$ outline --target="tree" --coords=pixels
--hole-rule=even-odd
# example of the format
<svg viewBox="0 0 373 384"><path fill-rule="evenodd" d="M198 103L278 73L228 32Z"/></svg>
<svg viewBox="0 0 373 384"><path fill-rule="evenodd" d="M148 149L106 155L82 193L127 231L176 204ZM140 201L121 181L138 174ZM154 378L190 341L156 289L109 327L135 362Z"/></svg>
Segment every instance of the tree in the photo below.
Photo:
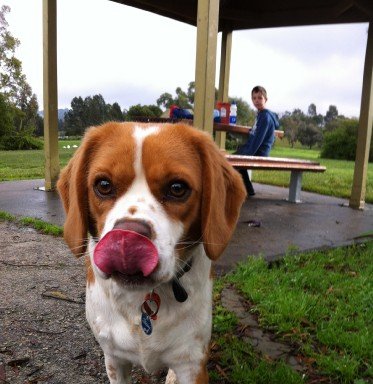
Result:
<svg viewBox="0 0 373 384"><path fill-rule="evenodd" d="M7 112L3 112L7 121L11 115L12 117L11 131L5 133L4 130L0 133L2 146L7 149L27 149L40 147L40 143L33 138L34 133L37 122L38 106L36 95L32 93L32 89L26 80L26 76L22 72L22 64L20 60L15 57L15 50L20 45L20 41L11 35L8 29L9 24L6 19L6 15L10 12L10 7L3 5L0 9L0 93L2 96L2 107L7 109Z"/></svg>
<svg viewBox="0 0 373 384"><path fill-rule="evenodd" d="M108 112L108 107L102 95L98 94L91 97L86 97L84 101L85 113L87 114L86 119L86 126L99 125L106 121L110 120Z"/></svg>
<svg viewBox="0 0 373 384"><path fill-rule="evenodd" d="M20 42L18 39L14 38L8 30L9 25L6 19L6 14L10 12L10 6L3 5L0 10L0 88L6 99L15 103L16 103L19 88L19 84L22 80L21 79L22 75L21 70L21 62L14 56L16 48L19 46Z"/></svg>
<svg viewBox="0 0 373 384"><path fill-rule="evenodd" d="M304 121L306 120L306 116L302 110L298 108L296 109L294 109L291 115L294 119L300 122L300 121Z"/></svg>
<svg viewBox="0 0 373 384"><path fill-rule="evenodd" d="M171 107L175 103L174 99L170 93L166 92L162 94L161 94L159 98L156 101L156 102L159 107L162 106L167 109Z"/></svg>
<svg viewBox="0 0 373 384"><path fill-rule="evenodd" d="M320 127L322 127L324 122L324 118L321 114L317 114L317 109L315 104L313 103L311 103L308 108L308 119L310 119L310 121Z"/></svg>
<svg viewBox="0 0 373 384"><path fill-rule="evenodd" d="M15 50L20 45L20 41L11 34L8 29L9 24L6 19L6 15L10 12L10 6L3 5L0 9L0 90L8 101L24 111L28 108L28 104L31 102L35 104L36 98L26 80L26 76L22 72L22 62L15 57Z"/></svg>
<svg viewBox="0 0 373 384"><path fill-rule="evenodd" d="M339 115L338 112L337 107L330 105L325 117L325 132L329 132L333 131L338 128L341 124L341 122L345 121L346 119L343 115Z"/></svg>
<svg viewBox="0 0 373 384"><path fill-rule="evenodd" d="M350 160L355 160L357 143L358 129L359 121L355 118L351 118L353 119L339 117L335 122L337 122L334 130L325 132L324 139L321 151L321 157L326 158ZM373 135L371 138L369 161L373 162Z"/></svg>
<svg viewBox="0 0 373 384"><path fill-rule="evenodd" d="M336 106L332 105L330 105L328 110L324 118L326 124L330 123L331 122L336 119L337 119L338 115L338 111Z"/></svg>
<svg viewBox="0 0 373 384"><path fill-rule="evenodd" d="M292 148L294 145L298 139L299 129L305 122L307 118L303 111L299 109L294 109L292 113L287 111L280 120L280 123L283 128L285 137L288 141Z"/></svg>
<svg viewBox="0 0 373 384"><path fill-rule="evenodd" d="M0 141L2 137L10 135L13 127L13 120L14 116L13 115L12 110L7 103L4 95L0 93ZM0 142L0 148L1 146L1 140Z"/></svg>
<svg viewBox="0 0 373 384"><path fill-rule="evenodd" d="M91 96L87 96L84 100L82 97L74 97L71 102L71 108L65 113L64 117L63 128L67 135L83 135L86 128L90 126L100 125L101 124L108 121L125 121L126 114L122 111L120 106L116 101L112 104L107 104L101 94ZM156 105L152 107L159 109Z"/></svg>
<svg viewBox="0 0 373 384"><path fill-rule="evenodd" d="M312 103L311 103L308 108L308 116L313 117L317 116L316 105Z"/></svg>
<svg viewBox="0 0 373 384"><path fill-rule="evenodd" d="M124 116L122 112L121 108L117 102L116 102L112 104L114 105L108 105L108 113L110 120L115 121L124 121Z"/></svg>
<svg viewBox="0 0 373 384"><path fill-rule="evenodd" d="M251 126L254 124L255 118L255 112L254 110L250 108L249 104L241 98L235 97L230 97L229 100L230 103L235 102L237 106L237 124L242 125L247 125Z"/></svg>
<svg viewBox="0 0 373 384"><path fill-rule="evenodd" d="M136 104L138 105L131 106L127 112L127 120L130 120L129 121L138 119L140 117L160 117L162 113L162 111L158 106L152 105L144 105Z"/></svg>
<svg viewBox="0 0 373 384"><path fill-rule="evenodd" d="M84 100L80 97L74 97L71 102L71 109L65 114L64 125L65 130L67 135L82 135L85 129L88 125L87 112L86 114Z"/></svg>
<svg viewBox="0 0 373 384"><path fill-rule="evenodd" d="M82 135L87 127L95 125L99 125L107 121L113 120L116 121L124 121L124 116L118 103L115 102L113 105L108 104L107 105L101 93L93 96L89 96L84 99L81 97L74 97L71 102L71 109L65 114L64 123L64 128L67 135Z"/></svg>
<svg viewBox="0 0 373 384"><path fill-rule="evenodd" d="M187 93L183 91L180 87L177 87L175 91L177 96L176 101L177 101L177 105L181 108L183 108L187 109L192 108L192 105L189 100L188 95Z"/></svg>
<svg viewBox="0 0 373 384"><path fill-rule="evenodd" d="M292 148L293 148L297 140L298 135L299 123L296 119L292 118L292 117L290 112L285 112L284 116L280 119L280 123L283 128L285 137L288 141Z"/></svg>
<svg viewBox="0 0 373 384"><path fill-rule="evenodd" d="M36 120L36 124L35 135L38 137L42 137L44 134L44 121L43 117L38 114L37 115ZM60 118L58 121L58 129L59 131L63 129L63 122Z"/></svg>
<svg viewBox="0 0 373 384"><path fill-rule="evenodd" d="M297 137L299 141L300 141L302 145L307 146L308 146L310 150L314 145L319 144L321 143L322 139L322 133L320 128L316 125L311 122L303 122L305 123L301 124L299 128Z"/></svg>
<svg viewBox="0 0 373 384"><path fill-rule="evenodd" d="M192 96L192 88L188 88L188 92L183 91L180 87L177 87L175 91L176 95L174 98L170 93L166 92L160 95L160 96L156 101L158 107L162 106L167 109L174 105L179 106L177 107L188 109L192 108L192 105L190 101L189 97L192 97L194 101L194 92Z"/></svg>
<svg viewBox="0 0 373 384"><path fill-rule="evenodd" d="M189 82L187 92L183 91L181 87L177 87L175 91L176 95L174 98L170 93L166 92L160 95L160 97L156 101L158 107L163 107L167 109L174 105L175 105L181 108L190 109L193 107L195 95L195 82ZM217 99L217 89L215 89L215 102Z"/></svg>
<svg viewBox="0 0 373 384"><path fill-rule="evenodd" d="M195 83L196 82L192 81L188 83L188 88L187 92L188 98L191 104L194 104L195 94Z"/></svg>

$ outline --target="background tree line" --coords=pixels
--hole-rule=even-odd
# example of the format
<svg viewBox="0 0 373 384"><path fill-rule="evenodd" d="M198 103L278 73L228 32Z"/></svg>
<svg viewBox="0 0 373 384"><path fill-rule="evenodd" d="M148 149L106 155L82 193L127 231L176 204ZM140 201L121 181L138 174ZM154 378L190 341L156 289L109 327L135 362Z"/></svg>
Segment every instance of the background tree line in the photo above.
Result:
<svg viewBox="0 0 373 384"><path fill-rule="evenodd" d="M358 125L359 122L357 118L348 118L339 114L336 106L330 105L325 115L318 114L316 105L311 103L306 114L301 109L296 109L292 112L286 112L281 116L280 121L281 128L284 132L284 136L292 147L298 142L310 149L315 146L321 148L321 157L327 158L351 160L355 160L356 152ZM372 136L370 151L369 161L373 161L373 138Z"/></svg>
<svg viewBox="0 0 373 384"><path fill-rule="evenodd" d="M156 105L143 105L139 104L131 106L128 110L122 110L117 102L111 105L106 103L102 95L100 94L84 98L80 97L74 97L71 103L71 107L65 115L63 121L60 120L59 129L69 136L82 136L87 127L100 124L106 121L135 121L145 117L152 118L158 118L162 116L168 117L168 109L173 105L187 109L193 109L195 90L195 82L190 82L188 86L188 90L184 91L181 87L177 87L174 96L170 93L166 92L160 95L156 101ZM253 123L255 117L255 113L250 107L247 102L240 98L235 98L238 108L238 124L244 124ZM230 98L231 103L234 100Z"/></svg>

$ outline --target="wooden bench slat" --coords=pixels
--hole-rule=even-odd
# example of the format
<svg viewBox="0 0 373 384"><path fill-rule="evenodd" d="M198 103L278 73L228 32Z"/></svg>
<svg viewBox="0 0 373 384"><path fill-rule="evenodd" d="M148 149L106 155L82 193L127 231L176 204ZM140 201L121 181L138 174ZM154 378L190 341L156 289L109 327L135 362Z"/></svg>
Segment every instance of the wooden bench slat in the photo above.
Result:
<svg viewBox="0 0 373 384"><path fill-rule="evenodd" d="M229 162L233 167L238 168L262 170L276 170L293 171L297 171L320 172L325 172L326 168L324 166L320 166L314 165L312 166L305 164L304 165L300 164L295 165L293 164L285 165L287 164L268 163L264 165L259 163L258 164L254 163L249 164L242 162Z"/></svg>
<svg viewBox="0 0 373 384"><path fill-rule="evenodd" d="M281 164L303 164L316 165L320 165L320 163L312 160L297 159L291 158L268 157L257 156L237 155L229 154L225 154L226 158L230 161L254 162L262 163L264 164L269 163L273 163L275 162Z"/></svg>

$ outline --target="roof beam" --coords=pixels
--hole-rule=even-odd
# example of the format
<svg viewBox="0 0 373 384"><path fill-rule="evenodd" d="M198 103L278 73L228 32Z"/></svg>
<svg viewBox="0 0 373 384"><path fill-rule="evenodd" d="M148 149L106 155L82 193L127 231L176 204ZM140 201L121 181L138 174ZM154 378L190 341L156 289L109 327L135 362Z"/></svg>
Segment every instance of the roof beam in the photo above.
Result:
<svg viewBox="0 0 373 384"><path fill-rule="evenodd" d="M157 1L156 4L152 1L144 0L127 0L123 2L121 1L111 0L113 1L122 3L128 6L132 6L138 8L166 17L179 20L195 25L196 23L196 14L197 10L191 8L189 3L183 2L179 2L172 0Z"/></svg>
<svg viewBox="0 0 373 384"><path fill-rule="evenodd" d="M354 2L359 9L365 13L372 19L373 19L373 9L372 5L371 0L354 0Z"/></svg>
<svg viewBox="0 0 373 384"><path fill-rule="evenodd" d="M373 11L372 5L366 3L365 0L346 0L338 2L336 5L331 6L307 7L303 7L288 9L283 9L259 10L248 10L225 8L221 9L221 19L229 25L229 20L234 24L241 21L245 27L252 19L252 24L251 28L275 27L297 25L304 25L320 23L340 22L344 22L344 14L353 8L358 9L370 15Z"/></svg>

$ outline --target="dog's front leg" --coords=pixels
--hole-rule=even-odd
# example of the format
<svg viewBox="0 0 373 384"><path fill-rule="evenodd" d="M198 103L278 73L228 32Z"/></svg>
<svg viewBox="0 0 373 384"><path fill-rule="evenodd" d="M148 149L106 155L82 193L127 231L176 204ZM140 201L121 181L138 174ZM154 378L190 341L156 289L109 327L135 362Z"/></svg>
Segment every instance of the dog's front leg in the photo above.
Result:
<svg viewBox="0 0 373 384"><path fill-rule="evenodd" d="M166 384L209 384L209 377L207 369L205 362L201 362L201 364L193 365L181 365L172 369L174 370L169 370L166 380Z"/></svg>
<svg viewBox="0 0 373 384"><path fill-rule="evenodd" d="M128 362L122 361L119 362L118 359L109 355L105 354L105 363L107 374L111 384L131 384L131 375L132 364Z"/></svg>

